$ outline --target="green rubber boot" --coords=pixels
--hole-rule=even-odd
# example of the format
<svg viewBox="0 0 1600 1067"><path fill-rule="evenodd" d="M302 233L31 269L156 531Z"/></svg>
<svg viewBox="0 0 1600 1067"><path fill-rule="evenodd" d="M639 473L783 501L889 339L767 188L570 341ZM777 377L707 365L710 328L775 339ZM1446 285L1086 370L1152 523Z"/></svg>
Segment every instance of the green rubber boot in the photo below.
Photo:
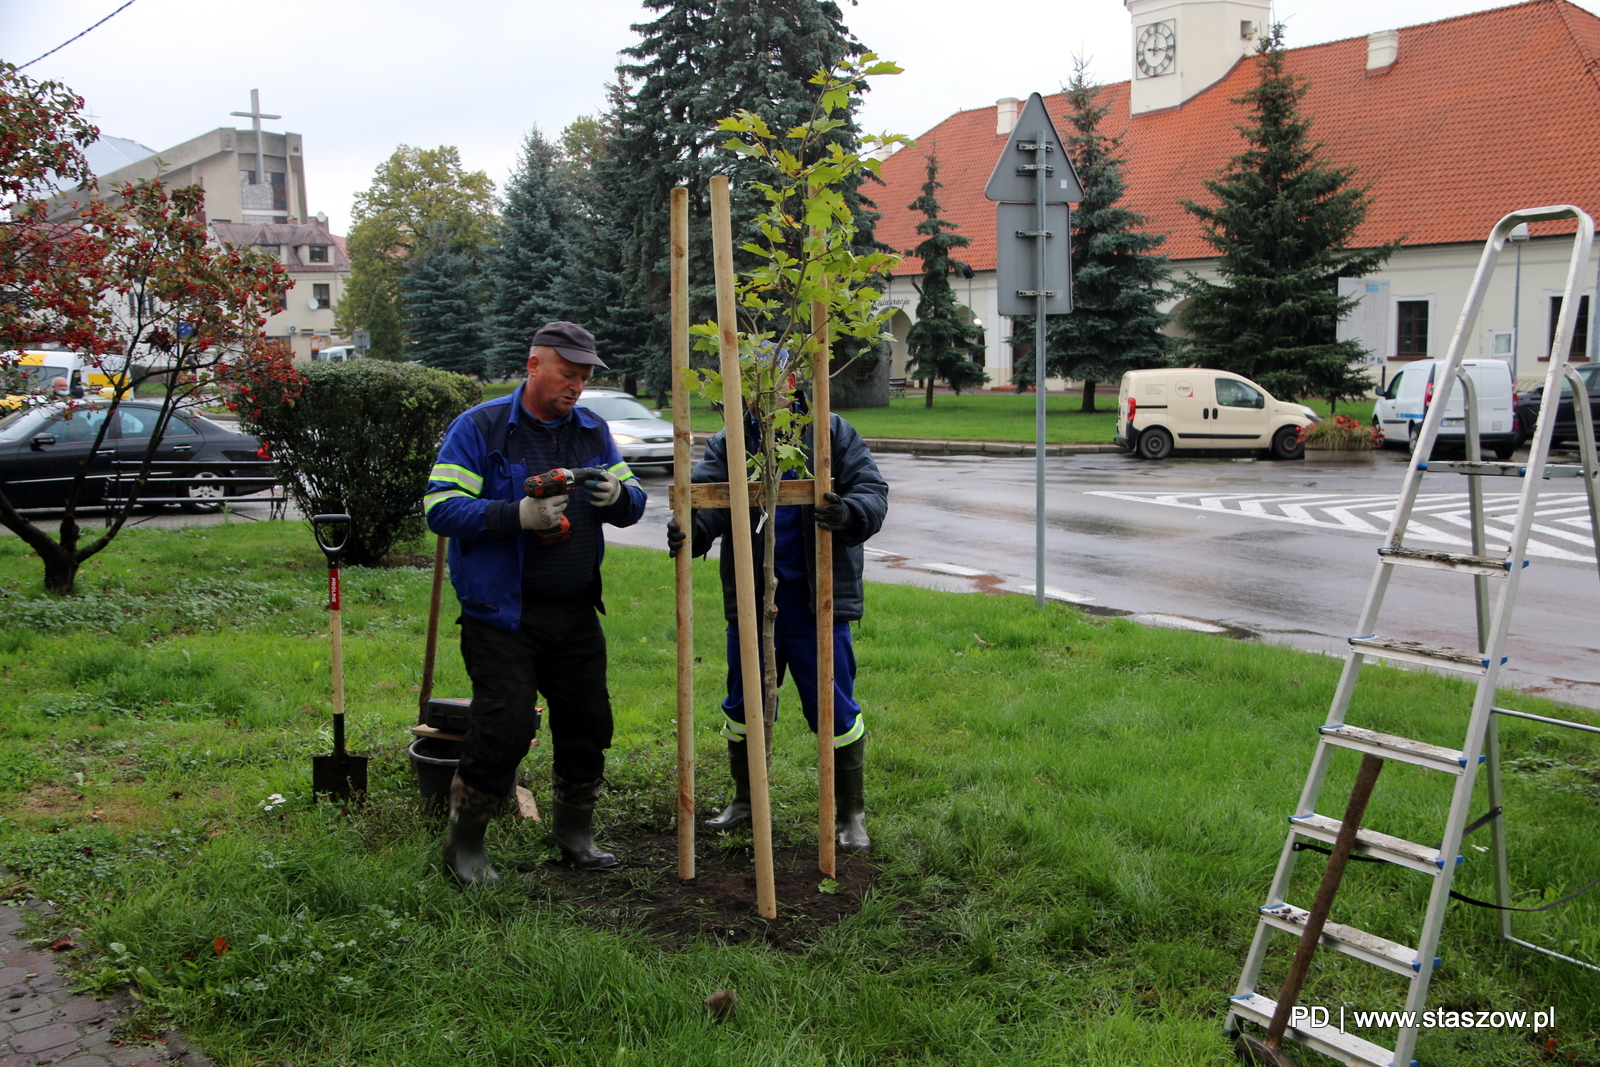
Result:
<svg viewBox="0 0 1600 1067"><path fill-rule="evenodd" d="M750 785L747 742L742 741L728 741L730 772L735 786L733 799L720 815L706 821L703 828L713 832L723 832L749 825L751 821L751 789Z"/></svg>
<svg viewBox="0 0 1600 1067"><path fill-rule="evenodd" d="M597 779L588 783L571 783L552 773L553 789L552 821L549 837L560 849L564 857L578 868L596 870L615 868L620 864L615 855L601 850L595 846L592 835L593 813L603 779Z"/></svg>
<svg viewBox="0 0 1600 1067"><path fill-rule="evenodd" d="M484 849L484 837L489 820L502 804L502 798L494 794L467 786L458 773L451 779L449 825L443 851L444 866L463 884L496 884L501 878L491 865Z"/></svg>
<svg viewBox="0 0 1600 1067"><path fill-rule="evenodd" d="M871 844L865 821L864 780L864 737L835 750L835 799L837 835L837 845L842 851L855 852L867 850Z"/></svg>

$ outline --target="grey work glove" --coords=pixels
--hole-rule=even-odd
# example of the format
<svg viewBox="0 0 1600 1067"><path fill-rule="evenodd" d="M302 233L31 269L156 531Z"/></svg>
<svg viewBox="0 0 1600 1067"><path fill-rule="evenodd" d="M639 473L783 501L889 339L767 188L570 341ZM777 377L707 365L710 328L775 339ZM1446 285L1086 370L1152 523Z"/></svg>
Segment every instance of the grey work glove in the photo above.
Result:
<svg viewBox="0 0 1600 1067"><path fill-rule="evenodd" d="M620 498L622 487L620 479L610 471L605 471L597 477L589 478L578 487L579 499L599 509L612 505Z"/></svg>
<svg viewBox="0 0 1600 1067"><path fill-rule="evenodd" d="M667 540L669 557L676 558L687 540L687 536L683 531L675 519L670 519L667 525Z"/></svg>
<svg viewBox="0 0 1600 1067"><path fill-rule="evenodd" d="M850 516L839 495L835 493L829 492L824 494L825 504L814 509L814 521L818 527L831 531L841 531L848 525Z"/></svg>
<svg viewBox="0 0 1600 1067"><path fill-rule="evenodd" d="M537 532L551 530L561 525L569 499L568 493L545 497L525 497L518 503L519 519L522 528Z"/></svg>

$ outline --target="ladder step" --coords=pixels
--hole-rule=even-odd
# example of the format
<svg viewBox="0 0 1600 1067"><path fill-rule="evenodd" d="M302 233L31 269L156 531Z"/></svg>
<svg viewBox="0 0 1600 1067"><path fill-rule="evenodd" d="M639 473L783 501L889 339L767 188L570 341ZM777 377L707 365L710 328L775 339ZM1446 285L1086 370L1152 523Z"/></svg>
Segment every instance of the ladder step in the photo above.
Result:
<svg viewBox="0 0 1600 1067"><path fill-rule="evenodd" d="M1510 566L1508 559L1501 558L1398 547L1383 547L1378 550L1383 561L1395 565L1415 566L1502 577L1509 572Z"/></svg>
<svg viewBox="0 0 1600 1067"><path fill-rule="evenodd" d="M1480 652L1419 642L1369 636L1350 637L1347 642L1358 651L1385 659L1446 669L1480 676L1486 674L1488 661ZM1506 657L1501 657L1501 663L1505 663Z"/></svg>
<svg viewBox="0 0 1600 1067"><path fill-rule="evenodd" d="M1416 843L1364 828L1357 831L1354 852L1431 875L1438 875L1442 869L1439 849ZM1342 824L1340 820L1313 813L1305 816L1293 816L1289 819L1295 832L1305 837L1331 844L1335 841ZM1458 855L1457 866L1461 859Z"/></svg>
<svg viewBox="0 0 1600 1067"><path fill-rule="evenodd" d="M1341 1032L1337 1025L1338 1014L1332 1012L1328 1025L1316 1026L1305 1020L1291 1025L1285 1035L1334 1060L1352 1067L1391 1067L1393 1060L1392 1051L1354 1035ZM1264 1027L1269 1026L1277 1007L1276 1002L1258 993L1252 992L1230 998L1231 1012Z"/></svg>
<svg viewBox="0 0 1600 1067"><path fill-rule="evenodd" d="M1325 925L1319 943L1371 964L1404 976L1413 977L1419 974L1422 966L1415 949L1342 924L1329 921ZM1261 920L1274 927L1297 936L1303 933L1310 912L1285 903L1261 907ZM1435 957L1432 966L1436 968L1441 960Z"/></svg>
<svg viewBox="0 0 1600 1067"><path fill-rule="evenodd" d="M1342 724L1318 728L1324 741L1334 745L1460 776L1464 772L1466 761L1462 752L1414 740ZM1478 763L1482 763L1485 757L1480 755Z"/></svg>

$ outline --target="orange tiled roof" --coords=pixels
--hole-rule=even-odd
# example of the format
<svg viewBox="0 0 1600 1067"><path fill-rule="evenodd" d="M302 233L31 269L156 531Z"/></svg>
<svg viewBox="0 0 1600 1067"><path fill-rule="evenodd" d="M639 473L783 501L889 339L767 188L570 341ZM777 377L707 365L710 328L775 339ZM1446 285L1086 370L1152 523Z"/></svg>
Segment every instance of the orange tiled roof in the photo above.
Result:
<svg viewBox="0 0 1600 1067"><path fill-rule="evenodd" d="M1313 117L1312 136L1326 145L1325 159L1358 169L1358 180L1371 184L1374 202L1353 243L1368 247L1402 236L1407 246L1483 241L1494 223L1510 210L1556 203L1574 203L1593 214L1600 203L1600 19L1564 0L1531 2L1400 29L1398 61L1380 71L1366 71L1367 39L1363 36L1288 51L1288 68L1309 83L1303 110ZM1146 215L1148 230L1169 234L1164 250L1176 260L1208 258L1215 254L1179 200L1209 201L1203 184L1246 146L1236 128L1249 118L1243 106L1231 102L1256 83L1255 63L1247 57L1218 82L1177 108L1130 117L1128 81L1103 86L1101 100L1112 108L1100 126L1105 133L1122 131L1128 206ZM884 186L867 193L885 215L876 226L878 239L901 251L916 246L918 213L905 209L920 193L929 152L940 158L940 212L973 241L964 258L977 270L995 268L994 209L982 190L1007 139L995 134L995 109L990 107L954 114L883 163ZM1044 99L1063 136L1068 128L1064 98L1058 93ZM919 260L908 257L897 274L919 271ZM1561 224L1537 224L1534 234L1558 232Z"/></svg>

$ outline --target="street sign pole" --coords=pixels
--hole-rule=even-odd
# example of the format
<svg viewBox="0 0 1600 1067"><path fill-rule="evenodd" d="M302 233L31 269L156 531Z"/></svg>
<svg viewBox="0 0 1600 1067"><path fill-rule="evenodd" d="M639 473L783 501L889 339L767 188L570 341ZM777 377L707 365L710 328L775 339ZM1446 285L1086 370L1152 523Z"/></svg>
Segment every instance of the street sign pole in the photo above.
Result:
<svg viewBox="0 0 1600 1067"><path fill-rule="evenodd" d="M1046 504L1045 481L1046 401L1046 352L1048 283L1046 198L1050 142L1046 130L1041 128L1035 132L1035 144L1036 256L1035 370L1036 396L1036 606L1042 609L1045 604L1045 518Z"/></svg>

